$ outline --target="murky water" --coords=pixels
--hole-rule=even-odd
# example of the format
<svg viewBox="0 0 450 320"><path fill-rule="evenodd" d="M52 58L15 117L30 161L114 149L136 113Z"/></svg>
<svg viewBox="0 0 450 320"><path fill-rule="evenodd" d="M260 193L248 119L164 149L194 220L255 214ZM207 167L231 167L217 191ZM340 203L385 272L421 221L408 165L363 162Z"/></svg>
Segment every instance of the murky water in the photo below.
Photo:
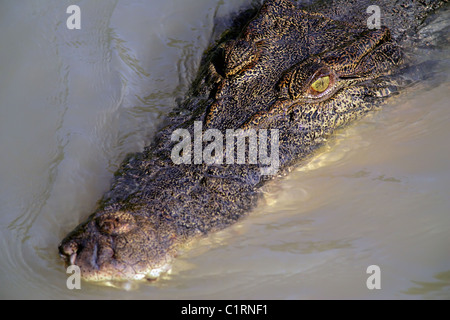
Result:
<svg viewBox="0 0 450 320"><path fill-rule="evenodd" d="M0 4L0 298L143 298L147 299L240 298L294 299L303 298L450 298L450 162L449 49L427 50L427 58L441 60L441 70L434 76L429 89L413 91L347 129L340 132L312 160L272 187L264 203L246 220L199 243L177 260L171 276L129 292L82 283L82 290L69 290L66 286L67 275L57 253L57 245L64 235L88 215L108 186L113 173L126 153L140 150L149 140L163 117L183 95L193 77L214 29L214 20L219 20L251 0L223 1L219 0L123 1L76 1L82 11L81 30L68 30L66 9L73 1L7 1ZM381 272L381 290L369 290L366 285L369 265L379 265Z"/></svg>

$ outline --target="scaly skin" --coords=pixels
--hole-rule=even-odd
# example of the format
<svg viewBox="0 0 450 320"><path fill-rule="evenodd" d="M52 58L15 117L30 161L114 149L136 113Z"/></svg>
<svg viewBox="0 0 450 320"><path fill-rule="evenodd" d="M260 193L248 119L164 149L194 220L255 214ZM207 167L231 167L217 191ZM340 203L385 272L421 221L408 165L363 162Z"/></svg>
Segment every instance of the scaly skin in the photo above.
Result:
<svg viewBox="0 0 450 320"><path fill-rule="evenodd" d="M258 203L261 187L269 180L282 176L312 153L336 130L378 107L397 89L392 74L402 65L401 42L414 32L428 12L437 8L443 1L416 2L406 11L401 4L406 1L378 1L383 12L398 13L399 19L385 19L392 32L387 28L369 30L365 24L366 8L373 3L362 1L323 1L301 10L288 0L272 0L266 2L252 20L235 37L233 32L227 34L206 54L200 71L186 100L170 115L167 126L158 133L153 143L142 152L129 156L116 173L110 190L103 196L94 212L62 241L58 250L67 263L79 265L83 279L95 281L104 281L153 278L169 267L178 250L191 240L229 226L248 214ZM171 135L176 129L185 128L192 134L197 120L204 129L217 129L225 134L226 129L277 129L279 133L279 169L276 175L262 175L261 164L222 164L175 164L170 155L177 141L171 141ZM313 84L318 79L326 84L323 91Z"/></svg>

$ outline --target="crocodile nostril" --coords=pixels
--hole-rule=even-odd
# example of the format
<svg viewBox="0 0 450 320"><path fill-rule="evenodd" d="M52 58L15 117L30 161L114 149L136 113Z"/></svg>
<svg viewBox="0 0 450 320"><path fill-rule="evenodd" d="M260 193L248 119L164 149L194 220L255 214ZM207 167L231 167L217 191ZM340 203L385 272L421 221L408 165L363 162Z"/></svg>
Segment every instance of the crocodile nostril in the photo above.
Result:
<svg viewBox="0 0 450 320"><path fill-rule="evenodd" d="M65 259L71 263L69 264L74 264L77 254L79 247L79 245L73 240L72 240L68 242L60 245L59 250L60 255Z"/></svg>

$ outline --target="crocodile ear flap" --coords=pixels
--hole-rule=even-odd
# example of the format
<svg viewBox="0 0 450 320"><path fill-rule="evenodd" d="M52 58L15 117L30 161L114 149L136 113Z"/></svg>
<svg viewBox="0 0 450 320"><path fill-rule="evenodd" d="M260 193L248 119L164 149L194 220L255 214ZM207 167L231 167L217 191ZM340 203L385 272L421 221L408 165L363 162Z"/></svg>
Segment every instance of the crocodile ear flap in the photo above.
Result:
<svg viewBox="0 0 450 320"><path fill-rule="evenodd" d="M367 75L371 73L379 73L377 74L385 73L389 74L391 71L393 66L397 66L401 64L403 60L402 52L398 46L390 42L386 42L381 45L377 48L369 55L363 57L356 68L354 72L363 76Z"/></svg>
<svg viewBox="0 0 450 320"><path fill-rule="evenodd" d="M397 65L400 60L400 53L396 47L392 44L389 28L383 27L381 29L373 30L365 30L360 34L358 39L346 44L342 48L331 51L322 56L322 61L328 65L335 65L337 71L341 77L349 77L362 76L373 73L377 66L386 64L388 66L392 64ZM380 60L386 60L385 64Z"/></svg>

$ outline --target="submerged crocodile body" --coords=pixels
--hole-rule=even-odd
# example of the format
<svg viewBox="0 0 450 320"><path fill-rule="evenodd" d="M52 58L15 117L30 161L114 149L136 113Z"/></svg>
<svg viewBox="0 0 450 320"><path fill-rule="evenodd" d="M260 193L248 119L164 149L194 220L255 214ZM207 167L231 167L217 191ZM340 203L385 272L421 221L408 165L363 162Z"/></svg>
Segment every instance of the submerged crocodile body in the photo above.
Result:
<svg viewBox="0 0 450 320"><path fill-rule="evenodd" d="M333 132L379 106L391 95L399 90L393 75L401 69L403 61L401 45L414 34L428 13L441 6L444 1L376 1L385 16L384 27L368 29L366 8L371 4L364 1L320 1L312 6L299 8L288 0L271 0L265 2L248 23L236 32L228 32L205 55L202 66L186 100L169 116L168 123L156 136L153 143L142 152L127 157L115 175L110 190L103 196L94 212L60 243L59 252L68 264L79 265L84 280L103 281L152 278L168 268L181 246L198 237L226 228L248 214L258 203L261 187L268 181L281 176L314 152ZM262 161L261 144L253 159L249 148L243 161L238 161L240 148L229 147L239 139L238 128L242 134L255 133L258 141L267 140L267 157L275 162ZM264 171L271 165L274 170ZM226 136L226 142L218 141ZM227 131L236 134L227 136Z"/></svg>

